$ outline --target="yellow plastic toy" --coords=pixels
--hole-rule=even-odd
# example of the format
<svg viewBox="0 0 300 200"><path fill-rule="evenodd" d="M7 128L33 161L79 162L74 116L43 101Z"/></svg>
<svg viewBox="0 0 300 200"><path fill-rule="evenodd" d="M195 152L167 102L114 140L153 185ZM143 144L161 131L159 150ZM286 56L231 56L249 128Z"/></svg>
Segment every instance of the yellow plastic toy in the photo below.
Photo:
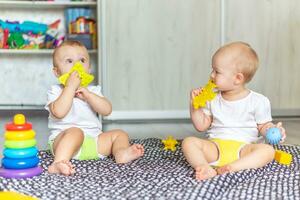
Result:
<svg viewBox="0 0 300 200"><path fill-rule="evenodd" d="M1 199L6 200L37 200L39 199L29 196L19 193L11 191L6 191L4 192L0 192L0 199L3 200Z"/></svg>
<svg viewBox="0 0 300 200"><path fill-rule="evenodd" d="M175 151L176 149L176 145L178 144L177 140L175 140L172 136L168 136L167 139L163 140L162 141L163 145L164 143L164 150L168 150Z"/></svg>
<svg viewBox="0 0 300 200"><path fill-rule="evenodd" d="M215 93L214 88L216 88L216 84L213 83L212 80L209 80L207 84L205 86L200 94L194 98L193 103L194 110L195 109L199 109L201 107L205 107L207 101L210 101L214 99L216 95L216 91Z"/></svg>
<svg viewBox="0 0 300 200"><path fill-rule="evenodd" d="M70 71L70 72L67 73L60 76L58 79L61 84L65 85L67 80L72 72L77 71L81 80L80 86L82 87L86 87L94 80L94 76L90 74L86 73L84 68L80 62L76 62Z"/></svg>
<svg viewBox="0 0 300 200"><path fill-rule="evenodd" d="M291 165L290 164L292 161L292 155L289 153L279 150L275 150L275 160L281 164L287 165Z"/></svg>

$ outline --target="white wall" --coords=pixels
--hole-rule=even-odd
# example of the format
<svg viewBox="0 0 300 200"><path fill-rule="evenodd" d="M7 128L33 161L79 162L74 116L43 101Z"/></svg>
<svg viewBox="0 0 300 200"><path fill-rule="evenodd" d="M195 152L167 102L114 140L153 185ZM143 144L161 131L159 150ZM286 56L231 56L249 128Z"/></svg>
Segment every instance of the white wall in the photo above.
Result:
<svg viewBox="0 0 300 200"><path fill-rule="evenodd" d="M300 19L299 9L300 3L296 0L283 1L271 0L213 0L209 1L201 0L159 0L149 1L133 0L129 1L115 0L104 1L105 17L105 27L104 25L107 61L105 65L105 73L104 92L113 103L114 112L108 119L117 119L128 118L128 113L136 119L151 116L150 118L188 118L188 101L190 89L205 84L210 72L210 62L212 54L221 44L220 38L224 38L224 43L239 40L250 43L257 52L260 58L260 68L249 87L268 96L272 103L273 115L300 115L300 67L300 60L298 56L300 49L300 41L299 37L300 29L299 23ZM174 117L174 112L179 115Z"/></svg>

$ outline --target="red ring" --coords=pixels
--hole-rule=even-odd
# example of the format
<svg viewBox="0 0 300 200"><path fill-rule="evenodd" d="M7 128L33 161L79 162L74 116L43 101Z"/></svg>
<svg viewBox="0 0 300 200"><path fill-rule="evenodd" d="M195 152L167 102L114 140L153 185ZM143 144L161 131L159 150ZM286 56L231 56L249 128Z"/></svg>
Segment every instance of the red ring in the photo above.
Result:
<svg viewBox="0 0 300 200"><path fill-rule="evenodd" d="M17 125L13 123L9 123L7 124L6 124L5 128L7 129L5 130L12 131L16 131L31 130L32 128L32 124L30 123L26 123L21 125Z"/></svg>

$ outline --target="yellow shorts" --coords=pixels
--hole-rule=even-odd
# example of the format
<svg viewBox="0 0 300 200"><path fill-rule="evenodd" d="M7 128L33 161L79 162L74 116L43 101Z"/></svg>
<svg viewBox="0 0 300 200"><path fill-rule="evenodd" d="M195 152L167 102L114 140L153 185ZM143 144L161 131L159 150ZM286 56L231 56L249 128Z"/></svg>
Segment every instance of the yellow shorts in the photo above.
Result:
<svg viewBox="0 0 300 200"><path fill-rule="evenodd" d="M86 136L85 135L83 143L81 147L77 153L73 158L73 159L82 160L100 159L102 159L106 157L98 153L98 137L94 137ZM54 156L53 147L54 139L48 142L48 144L51 152Z"/></svg>
<svg viewBox="0 0 300 200"><path fill-rule="evenodd" d="M238 141L230 140L226 140L214 138L209 140L213 142L217 145L219 153L218 160L212 163L210 163L210 165L219 167L222 166L226 165L234 161L239 159L240 155L240 150L248 143Z"/></svg>

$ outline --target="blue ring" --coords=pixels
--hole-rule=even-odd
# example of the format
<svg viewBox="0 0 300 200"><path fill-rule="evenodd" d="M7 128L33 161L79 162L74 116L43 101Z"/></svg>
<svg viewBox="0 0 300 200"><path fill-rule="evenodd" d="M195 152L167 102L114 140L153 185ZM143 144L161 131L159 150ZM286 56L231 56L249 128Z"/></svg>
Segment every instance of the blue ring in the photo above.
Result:
<svg viewBox="0 0 300 200"><path fill-rule="evenodd" d="M2 159L2 166L7 169L23 169L35 167L39 163L39 159L38 157L34 157L21 159L16 159L6 158L6 157Z"/></svg>
<svg viewBox="0 0 300 200"><path fill-rule="evenodd" d="M6 148L4 149L3 154L4 157L17 159L20 158L27 158L36 156L38 152L38 149L36 147L32 147L30 148L18 149Z"/></svg>

